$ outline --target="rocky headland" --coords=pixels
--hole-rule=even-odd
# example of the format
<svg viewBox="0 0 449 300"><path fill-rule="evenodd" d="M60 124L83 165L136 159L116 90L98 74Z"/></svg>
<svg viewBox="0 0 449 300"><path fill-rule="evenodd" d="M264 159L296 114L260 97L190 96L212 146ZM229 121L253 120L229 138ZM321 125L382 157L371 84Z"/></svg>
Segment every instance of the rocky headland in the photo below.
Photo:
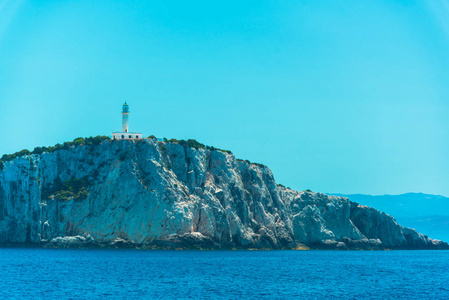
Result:
<svg viewBox="0 0 449 300"><path fill-rule="evenodd" d="M14 156L4 156L0 162L0 246L27 245L49 247L117 247L179 249L251 249L449 249L448 243L428 238L412 229L399 225L392 216L340 197L306 191L298 192L277 184L270 169L265 166L236 159L231 152L205 146L195 141L159 141L154 138L121 141L91 138L83 139L50 148L36 148L33 152L23 151Z"/></svg>

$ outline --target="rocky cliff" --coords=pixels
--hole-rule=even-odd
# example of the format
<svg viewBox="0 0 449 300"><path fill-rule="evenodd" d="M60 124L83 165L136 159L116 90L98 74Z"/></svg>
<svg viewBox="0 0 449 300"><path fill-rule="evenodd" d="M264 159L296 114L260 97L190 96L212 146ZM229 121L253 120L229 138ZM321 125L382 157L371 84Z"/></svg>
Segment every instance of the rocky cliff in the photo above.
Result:
<svg viewBox="0 0 449 300"><path fill-rule="evenodd" d="M346 198L310 192L297 192L277 184L269 168L237 159L229 152L177 142L161 142L151 139L120 141L106 140L97 145L79 145L40 154L26 154L4 163L0 172L0 245L27 244L59 247L98 246L160 248L228 248L291 249L295 248L344 249L448 249L447 243L428 238L411 229L402 227L390 216L374 209L351 202Z"/></svg>

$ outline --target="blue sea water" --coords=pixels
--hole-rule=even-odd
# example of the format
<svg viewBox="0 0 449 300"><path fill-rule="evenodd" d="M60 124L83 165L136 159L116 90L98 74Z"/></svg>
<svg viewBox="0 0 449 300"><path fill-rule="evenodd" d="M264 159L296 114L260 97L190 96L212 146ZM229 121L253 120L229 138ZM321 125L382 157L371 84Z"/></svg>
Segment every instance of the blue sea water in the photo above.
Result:
<svg viewBox="0 0 449 300"><path fill-rule="evenodd" d="M396 298L449 299L449 251L167 251L145 250L77 250L55 249L0 248L0 298L31 299L83 299L87 298L150 299L172 298L179 299L240 299L244 298L259 299L312 298L348 298L352 299L369 298L381 299Z"/></svg>

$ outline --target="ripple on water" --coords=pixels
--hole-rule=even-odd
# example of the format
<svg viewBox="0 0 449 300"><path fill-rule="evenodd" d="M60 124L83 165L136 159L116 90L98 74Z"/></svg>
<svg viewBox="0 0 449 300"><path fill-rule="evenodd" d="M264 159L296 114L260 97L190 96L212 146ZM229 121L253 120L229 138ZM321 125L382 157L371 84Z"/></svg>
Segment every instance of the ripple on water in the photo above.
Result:
<svg viewBox="0 0 449 300"><path fill-rule="evenodd" d="M253 298L264 299L297 297L320 298L419 298L435 299L449 298L449 290L446 284L449 280L449 251L241 251L150 251L128 250L70 250L5 248L0 250L0 295L4 298L160 298Z"/></svg>

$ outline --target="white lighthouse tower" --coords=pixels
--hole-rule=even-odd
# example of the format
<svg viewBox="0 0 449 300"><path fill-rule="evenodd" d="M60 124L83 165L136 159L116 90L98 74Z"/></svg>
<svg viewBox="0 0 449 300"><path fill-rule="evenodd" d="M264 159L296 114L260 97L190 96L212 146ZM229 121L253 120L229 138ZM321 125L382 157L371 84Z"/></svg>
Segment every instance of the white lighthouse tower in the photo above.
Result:
<svg viewBox="0 0 449 300"><path fill-rule="evenodd" d="M142 133L138 132L130 132L129 129L129 116L130 112L129 109L129 105L125 102L122 108L122 131L120 132L113 132L112 135L112 139L118 139L116 140L127 139L141 139L142 137Z"/></svg>
<svg viewBox="0 0 449 300"><path fill-rule="evenodd" d="M129 105L125 102L122 109L122 132L128 132L129 130Z"/></svg>

